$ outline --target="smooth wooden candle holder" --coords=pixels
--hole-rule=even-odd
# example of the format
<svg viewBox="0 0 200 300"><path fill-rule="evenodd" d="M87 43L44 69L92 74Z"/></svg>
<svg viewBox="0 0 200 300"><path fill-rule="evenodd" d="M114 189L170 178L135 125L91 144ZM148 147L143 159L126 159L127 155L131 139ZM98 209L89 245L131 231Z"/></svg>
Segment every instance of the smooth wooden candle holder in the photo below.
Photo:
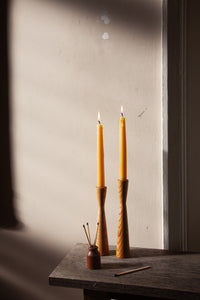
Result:
<svg viewBox="0 0 200 300"><path fill-rule="evenodd" d="M104 207L107 189L107 187L96 187L96 193L98 205L97 223L98 222L99 222L99 226L97 234L96 244L97 246L101 256L108 255L109 255L109 250L107 232L106 219L105 215L105 211Z"/></svg>
<svg viewBox="0 0 200 300"><path fill-rule="evenodd" d="M118 191L120 203L119 211L118 228L117 241L116 256L120 258L126 258L130 257L129 235L128 227L128 223L127 210L126 203L128 187L128 180L122 180L118 179L117 181L118 185Z"/></svg>

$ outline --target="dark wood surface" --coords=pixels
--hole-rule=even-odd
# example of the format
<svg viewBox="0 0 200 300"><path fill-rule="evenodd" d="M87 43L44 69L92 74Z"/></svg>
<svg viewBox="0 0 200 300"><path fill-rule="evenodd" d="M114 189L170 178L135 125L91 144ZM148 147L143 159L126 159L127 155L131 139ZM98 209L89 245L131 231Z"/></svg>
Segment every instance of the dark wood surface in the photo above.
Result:
<svg viewBox="0 0 200 300"><path fill-rule="evenodd" d="M170 253L165 250L135 248L131 248L131 258L125 259L120 259L115 256L115 247L110 247L110 256L101 257L102 264L102 268L98 270L89 270L86 265L86 258L88 246L84 244L77 244L61 262L49 276L49 281L50 285L80 288L85 290L124 294L153 297L168 299L200 299L200 254L196 253ZM150 269L118 277L114 277L114 274L120 272L140 267L150 265Z"/></svg>

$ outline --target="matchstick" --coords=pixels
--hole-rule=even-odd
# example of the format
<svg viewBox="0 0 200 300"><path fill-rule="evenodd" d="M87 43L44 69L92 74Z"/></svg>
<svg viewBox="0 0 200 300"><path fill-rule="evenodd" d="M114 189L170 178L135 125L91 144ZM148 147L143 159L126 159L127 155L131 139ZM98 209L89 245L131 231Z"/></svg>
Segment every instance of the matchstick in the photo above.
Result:
<svg viewBox="0 0 200 300"><path fill-rule="evenodd" d="M83 226L85 233L87 239L90 247L91 247L91 245L90 241L88 237L88 235L86 231L85 225L83 225Z"/></svg>
<svg viewBox="0 0 200 300"><path fill-rule="evenodd" d="M96 243L97 235L98 233L99 223L98 221L96 228L96 233L94 241L94 246Z"/></svg>
<svg viewBox="0 0 200 300"><path fill-rule="evenodd" d="M143 267L131 270L119 273L114 274L115 277L124 275L135 272L147 269L152 268L150 266L146 266L144 267Z"/></svg>
<svg viewBox="0 0 200 300"><path fill-rule="evenodd" d="M90 243L91 245L91 238L90 234L89 223L88 222L86 223L88 231L88 235Z"/></svg>

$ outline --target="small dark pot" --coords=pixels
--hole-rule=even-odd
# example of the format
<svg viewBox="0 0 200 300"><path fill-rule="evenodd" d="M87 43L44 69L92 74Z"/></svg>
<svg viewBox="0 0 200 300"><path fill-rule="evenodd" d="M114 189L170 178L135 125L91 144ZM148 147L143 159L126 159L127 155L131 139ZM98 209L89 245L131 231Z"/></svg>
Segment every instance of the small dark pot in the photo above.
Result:
<svg viewBox="0 0 200 300"><path fill-rule="evenodd" d="M97 269L101 268L101 260L99 250L98 252L98 247L96 245L92 245L92 246L88 248L87 259L87 267L90 269Z"/></svg>

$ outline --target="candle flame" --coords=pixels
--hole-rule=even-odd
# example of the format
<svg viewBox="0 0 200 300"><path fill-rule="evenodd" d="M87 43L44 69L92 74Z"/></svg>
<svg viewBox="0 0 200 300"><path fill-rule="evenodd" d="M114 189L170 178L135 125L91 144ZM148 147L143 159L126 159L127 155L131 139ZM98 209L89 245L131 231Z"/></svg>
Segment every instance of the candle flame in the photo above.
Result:
<svg viewBox="0 0 200 300"><path fill-rule="evenodd" d="M121 114L123 117L123 106L121 104Z"/></svg>
<svg viewBox="0 0 200 300"><path fill-rule="evenodd" d="M98 113L98 123L100 123L101 122L100 113L99 111Z"/></svg>

